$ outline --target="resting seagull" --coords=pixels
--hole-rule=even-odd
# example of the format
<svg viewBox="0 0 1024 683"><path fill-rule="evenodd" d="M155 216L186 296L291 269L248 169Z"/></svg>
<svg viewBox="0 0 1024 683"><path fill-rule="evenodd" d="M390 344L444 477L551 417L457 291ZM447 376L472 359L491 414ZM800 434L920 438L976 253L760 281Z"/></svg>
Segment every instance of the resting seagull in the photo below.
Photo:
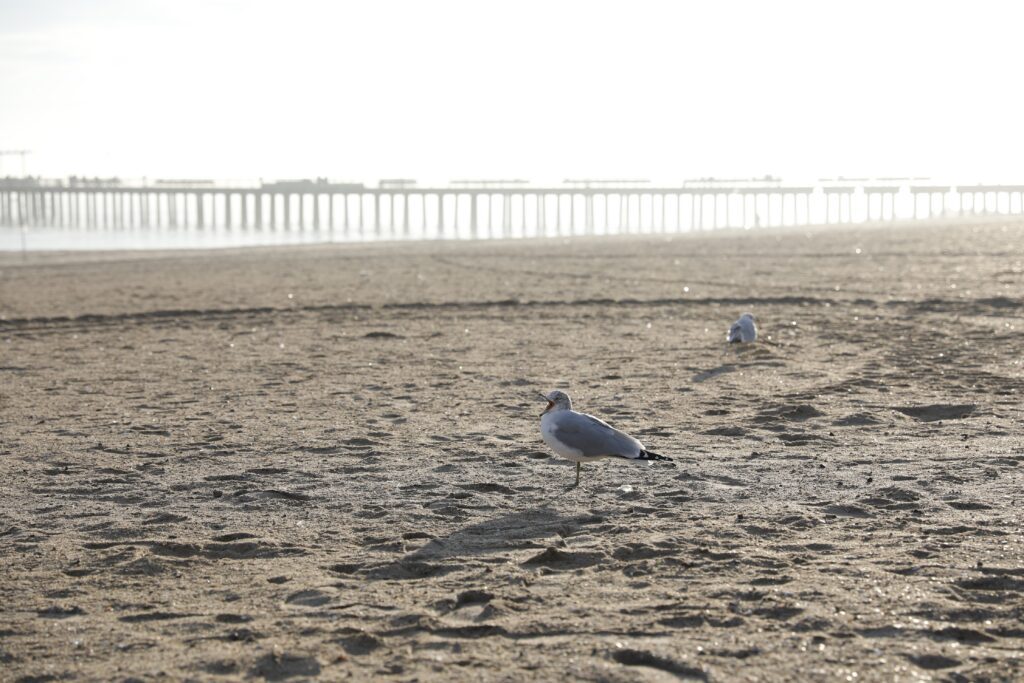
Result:
<svg viewBox="0 0 1024 683"><path fill-rule="evenodd" d="M737 321L733 323L728 332L727 339L728 343L747 343L754 342L757 337L757 331L754 316L749 313L743 313Z"/></svg>
<svg viewBox="0 0 1024 683"><path fill-rule="evenodd" d="M640 441L612 427L603 421L590 415L573 411L570 398L566 393L557 390L543 396L549 403L541 415L541 435L546 444L560 456L576 463L576 481L572 488L579 487L581 463L608 457L616 457L631 460L661 460L668 461L672 459L646 450Z"/></svg>

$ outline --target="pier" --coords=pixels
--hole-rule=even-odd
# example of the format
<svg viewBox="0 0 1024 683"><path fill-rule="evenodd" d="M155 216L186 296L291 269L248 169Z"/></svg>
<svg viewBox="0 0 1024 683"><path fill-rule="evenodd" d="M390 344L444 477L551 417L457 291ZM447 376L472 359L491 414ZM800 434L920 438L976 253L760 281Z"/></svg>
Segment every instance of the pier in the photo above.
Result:
<svg viewBox="0 0 1024 683"><path fill-rule="evenodd" d="M335 240L495 238L674 232L794 225L860 223L963 215L1024 213L1024 185L942 185L838 181L788 186L779 182L719 182L708 179L673 187L634 181L566 181L561 185L535 187L524 181L455 181L444 187L419 187L414 180L381 181L373 188L362 184L304 180L221 186L207 179L126 183L119 180L0 178L0 227L51 228L87 231L158 230L297 232L311 231Z"/></svg>

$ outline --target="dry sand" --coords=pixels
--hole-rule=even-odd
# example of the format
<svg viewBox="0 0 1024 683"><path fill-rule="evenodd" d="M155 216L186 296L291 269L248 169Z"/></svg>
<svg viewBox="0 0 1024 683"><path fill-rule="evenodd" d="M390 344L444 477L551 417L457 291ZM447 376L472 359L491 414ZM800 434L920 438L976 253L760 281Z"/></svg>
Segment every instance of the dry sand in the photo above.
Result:
<svg viewBox="0 0 1024 683"><path fill-rule="evenodd" d="M303 679L341 680L1021 680L1024 676L1024 560L1021 547L1024 225L996 224L551 241L366 245L183 253L3 256L0 260L0 680ZM552 456L539 438L540 390L568 389L579 409L599 415L676 461L649 465L610 461L584 466L582 487L568 492L573 466ZM723 344L728 324L746 309L758 315L763 342L743 349Z"/></svg>

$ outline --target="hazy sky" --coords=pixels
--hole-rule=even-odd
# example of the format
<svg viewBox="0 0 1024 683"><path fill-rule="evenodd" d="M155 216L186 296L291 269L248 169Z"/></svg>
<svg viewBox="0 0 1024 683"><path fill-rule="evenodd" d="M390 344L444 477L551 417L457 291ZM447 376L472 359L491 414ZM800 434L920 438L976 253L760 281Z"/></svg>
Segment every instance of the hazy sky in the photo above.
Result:
<svg viewBox="0 0 1024 683"><path fill-rule="evenodd" d="M525 178L540 181L577 177L620 177L675 181L694 176L736 177L771 174L794 180L841 175L912 175L963 180L1024 180L1024 125L1020 2L724 1L395 1L337 2L232 0L0 0L0 149L31 149L30 174L240 178L321 176L366 181L389 176L441 181L460 178ZM0 175L20 171L16 158L0 158Z"/></svg>

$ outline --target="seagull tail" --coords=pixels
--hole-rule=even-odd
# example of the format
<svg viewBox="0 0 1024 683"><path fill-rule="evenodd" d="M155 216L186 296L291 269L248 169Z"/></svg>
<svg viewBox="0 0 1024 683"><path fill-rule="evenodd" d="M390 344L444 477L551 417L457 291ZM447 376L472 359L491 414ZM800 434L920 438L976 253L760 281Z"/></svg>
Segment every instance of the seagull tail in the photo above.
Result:
<svg viewBox="0 0 1024 683"><path fill-rule="evenodd" d="M645 450L641 450L637 460L650 460L671 461L672 458L665 456L652 452Z"/></svg>

